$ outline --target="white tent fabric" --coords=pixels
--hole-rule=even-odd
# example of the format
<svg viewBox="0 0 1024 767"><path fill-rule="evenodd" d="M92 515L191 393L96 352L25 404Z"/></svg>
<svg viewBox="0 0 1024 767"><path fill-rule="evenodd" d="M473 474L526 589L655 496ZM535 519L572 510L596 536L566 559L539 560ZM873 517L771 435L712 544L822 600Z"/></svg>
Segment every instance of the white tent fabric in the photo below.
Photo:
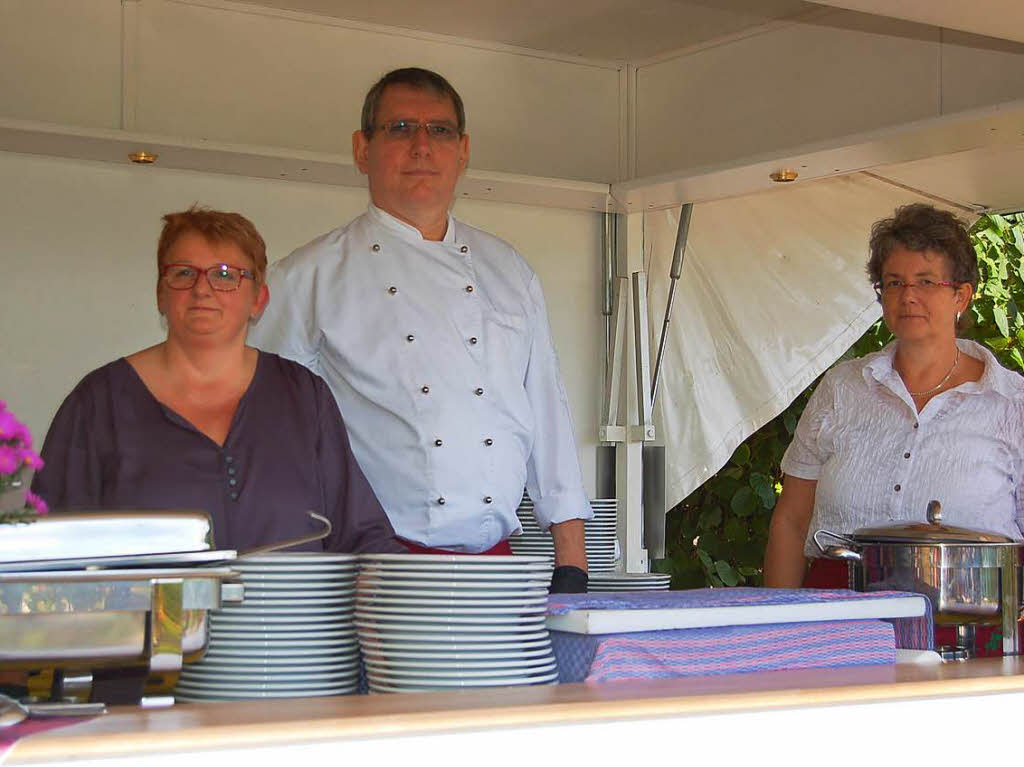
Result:
<svg viewBox="0 0 1024 767"><path fill-rule="evenodd" d="M661 383L656 404L661 439L666 447L666 501L670 509L721 468L743 440L786 408L793 399L840 356L881 314L864 269L871 224L903 204L928 200L911 192L864 175L852 175L773 190L765 193L695 205L665 353ZM679 209L647 213L644 222L644 248L648 269L652 357L662 328L679 213Z"/></svg>

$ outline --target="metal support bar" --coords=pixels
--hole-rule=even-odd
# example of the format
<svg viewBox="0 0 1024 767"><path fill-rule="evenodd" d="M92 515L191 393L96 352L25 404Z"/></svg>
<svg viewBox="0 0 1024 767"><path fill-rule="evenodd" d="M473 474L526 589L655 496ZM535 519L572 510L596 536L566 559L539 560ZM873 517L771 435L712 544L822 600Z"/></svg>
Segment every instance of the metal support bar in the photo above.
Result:
<svg viewBox="0 0 1024 767"><path fill-rule="evenodd" d="M616 276L616 243L617 215L613 212L606 212L603 217L603 280L602 313L605 319L605 374L607 379L608 373L612 366L612 347Z"/></svg>
<svg viewBox="0 0 1024 767"><path fill-rule="evenodd" d="M659 342L651 391L652 405L656 398L661 377L665 347L668 335L668 329L674 306L675 294L682 267L692 213L693 203L686 203L681 207L673 258L670 270L670 286L661 335Z"/></svg>
<svg viewBox="0 0 1024 767"><path fill-rule="evenodd" d="M645 271L632 272L632 299L635 352L635 366L637 390L637 411L638 427L635 432L639 441L648 441L656 438L652 417L652 405L650 381L650 353L647 305L647 284Z"/></svg>
<svg viewBox="0 0 1024 767"><path fill-rule="evenodd" d="M622 363L627 330L628 280L620 277L617 281L612 318L614 322L612 327L610 361L606 377L604 404L602 414L602 423L599 429L599 440L606 442L625 442L625 427L618 425L621 383Z"/></svg>

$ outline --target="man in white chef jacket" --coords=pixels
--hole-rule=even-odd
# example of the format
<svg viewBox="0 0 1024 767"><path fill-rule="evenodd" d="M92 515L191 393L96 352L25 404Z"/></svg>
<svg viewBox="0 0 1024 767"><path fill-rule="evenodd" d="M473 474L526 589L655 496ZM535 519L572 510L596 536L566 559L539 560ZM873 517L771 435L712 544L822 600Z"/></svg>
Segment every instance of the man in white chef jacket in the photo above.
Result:
<svg viewBox="0 0 1024 767"><path fill-rule="evenodd" d="M360 129L353 134L353 154L360 171L368 176L371 202L366 214L302 247L272 267L267 278L274 300L248 337L253 344L303 363L328 380L343 413L354 453L399 536L412 552L510 553L506 539L520 530L515 511L526 485L541 527L551 529L557 557L552 591L586 591L584 521L593 515L584 491L568 404L552 342L539 279L509 244L455 220L450 213L457 181L468 162L469 144L462 100L444 77L414 67L387 73L366 95Z"/></svg>

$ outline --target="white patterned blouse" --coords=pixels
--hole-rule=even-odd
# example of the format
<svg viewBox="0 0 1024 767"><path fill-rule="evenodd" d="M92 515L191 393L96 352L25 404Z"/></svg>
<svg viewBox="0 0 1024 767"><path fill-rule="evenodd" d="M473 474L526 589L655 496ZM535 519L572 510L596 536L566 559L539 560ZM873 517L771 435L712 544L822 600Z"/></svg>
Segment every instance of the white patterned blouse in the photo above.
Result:
<svg viewBox="0 0 1024 767"><path fill-rule="evenodd" d="M944 524L998 532L1018 540L1024 537L1024 378L1002 367L988 350L973 341L957 340L961 352L980 360L986 365L982 377L934 396L919 414L901 378L892 365L897 342L876 353L838 365L825 375L809 401L781 464L786 475L817 481L813 515L805 544L806 556L821 556L811 537L818 528L848 534L861 527L908 521L925 521L926 504L934 498L942 503Z"/></svg>

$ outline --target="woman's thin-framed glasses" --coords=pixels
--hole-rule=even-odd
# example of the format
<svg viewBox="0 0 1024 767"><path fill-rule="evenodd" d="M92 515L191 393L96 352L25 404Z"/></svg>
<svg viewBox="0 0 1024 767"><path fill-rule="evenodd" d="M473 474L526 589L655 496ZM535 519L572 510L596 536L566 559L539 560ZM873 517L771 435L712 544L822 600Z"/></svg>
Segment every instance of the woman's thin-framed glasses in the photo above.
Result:
<svg viewBox="0 0 1024 767"><path fill-rule="evenodd" d="M925 278L914 282L907 282L897 279L891 279L874 283L873 287L878 297L898 294L909 288L915 288L925 293L930 293L942 287L958 288L962 283L950 281L938 281Z"/></svg>
<svg viewBox="0 0 1024 767"><path fill-rule="evenodd" d="M459 137L458 127L451 122L424 122L402 119L398 119L381 123L378 127L388 138L398 140L411 140L422 128L430 140L446 143L454 141Z"/></svg>
<svg viewBox="0 0 1024 767"><path fill-rule="evenodd" d="M200 274L204 274L211 289L223 292L236 291L240 286L243 278L255 281L255 275L249 270L244 268L226 264L216 264L205 269L200 268L190 264L180 263L172 263L164 266L161 271L161 276L168 287L175 290L188 290L193 288L199 278Z"/></svg>

